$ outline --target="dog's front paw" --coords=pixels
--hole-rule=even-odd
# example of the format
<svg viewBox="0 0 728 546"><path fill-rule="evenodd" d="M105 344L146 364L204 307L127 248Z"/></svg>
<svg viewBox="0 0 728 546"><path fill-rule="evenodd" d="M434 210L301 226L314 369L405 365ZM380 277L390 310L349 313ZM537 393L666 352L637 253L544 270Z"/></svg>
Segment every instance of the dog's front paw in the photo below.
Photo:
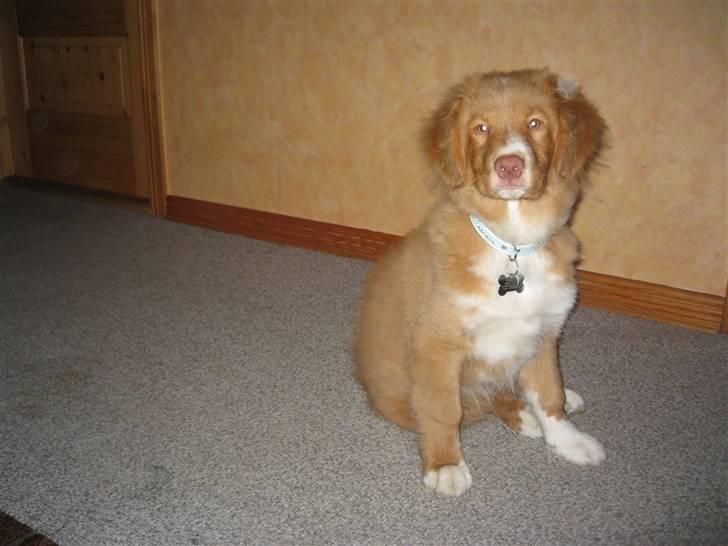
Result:
<svg viewBox="0 0 728 546"><path fill-rule="evenodd" d="M437 470L431 470L426 473L424 477L424 482L425 486L447 496L458 496L465 492L472 484L472 478L469 469L463 460L457 465L447 465L442 467Z"/></svg>
<svg viewBox="0 0 728 546"><path fill-rule="evenodd" d="M549 444L553 451L567 460L573 463L583 465L598 465L606 459L606 453L604 448L599 441L588 434L587 434L574 429L565 431L556 438L551 438Z"/></svg>

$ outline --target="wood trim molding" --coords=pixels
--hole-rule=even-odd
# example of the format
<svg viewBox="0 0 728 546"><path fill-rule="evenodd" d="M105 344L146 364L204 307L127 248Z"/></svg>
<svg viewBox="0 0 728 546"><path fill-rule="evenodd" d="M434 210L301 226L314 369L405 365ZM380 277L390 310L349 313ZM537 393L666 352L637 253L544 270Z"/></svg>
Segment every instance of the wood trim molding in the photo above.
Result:
<svg viewBox="0 0 728 546"><path fill-rule="evenodd" d="M141 113L144 131L144 167L149 182L150 208L153 215L164 217L166 213L167 196L166 169L164 158L164 136L162 128L158 51L157 12L157 4L155 0L137 0L136 7L137 33L139 57L139 71L141 75Z"/></svg>
<svg viewBox="0 0 728 546"><path fill-rule="evenodd" d="M339 225L174 196L167 196L167 218L173 221L195 225L263 240L365 260L374 260L390 245L401 239L399 236ZM580 291L579 305L714 333L720 331L725 301L723 297L580 270L578 276Z"/></svg>
<svg viewBox="0 0 728 546"><path fill-rule="evenodd" d="M367 260L374 260L390 245L401 238L394 235L272 213L173 196L167 196L167 218L173 221L191 224L272 242L315 250L343 256Z"/></svg>
<svg viewBox="0 0 728 546"><path fill-rule="evenodd" d="M635 280L621 278L603 274L580 270L578 274L579 290L579 303L587 307L610 311L629 316L648 319L694 329L715 333L720 330L725 298L719 296L691 291Z"/></svg>

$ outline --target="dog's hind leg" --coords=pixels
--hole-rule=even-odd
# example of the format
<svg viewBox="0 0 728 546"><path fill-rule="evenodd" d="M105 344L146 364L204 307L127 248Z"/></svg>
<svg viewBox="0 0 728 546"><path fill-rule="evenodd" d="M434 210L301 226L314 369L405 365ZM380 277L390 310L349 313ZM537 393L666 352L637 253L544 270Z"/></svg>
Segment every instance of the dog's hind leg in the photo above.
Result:
<svg viewBox="0 0 728 546"><path fill-rule="evenodd" d="M370 397L371 404L382 415L405 429L412 431L417 431L417 422L412 412L409 400L403 397L388 396L384 395L376 398Z"/></svg>

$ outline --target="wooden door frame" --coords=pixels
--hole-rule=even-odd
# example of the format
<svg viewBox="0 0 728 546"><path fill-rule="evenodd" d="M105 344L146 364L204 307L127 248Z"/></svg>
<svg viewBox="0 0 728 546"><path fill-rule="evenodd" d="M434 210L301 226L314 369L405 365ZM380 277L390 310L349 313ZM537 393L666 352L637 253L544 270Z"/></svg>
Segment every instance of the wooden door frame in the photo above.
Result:
<svg viewBox="0 0 728 546"><path fill-rule="evenodd" d="M161 93L159 74L157 11L157 0L127 0L127 20L130 27L134 26L134 32L129 32L130 42L134 37L135 43L130 43L130 50L139 53L132 55L131 73L141 75L141 112L135 112L135 115L140 115L143 127L143 145L140 149L142 157L136 159L143 162L149 180L150 210L154 216L166 217L167 180L166 167L164 159L164 140L162 120Z"/></svg>
<svg viewBox="0 0 728 546"><path fill-rule="evenodd" d="M721 324L719 332L724 334L728 334L728 286L727 284L725 298L724 297L723 315Z"/></svg>
<svg viewBox="0 0 728 546"><path fill-rule="evenodd" d="M16 8L15 0L0 0L0 93L3 99L0 103L0 162L2 162L2 176L18 175L32 177L32 170L30 158L30 149L25 112L21 78Z"/></svg>

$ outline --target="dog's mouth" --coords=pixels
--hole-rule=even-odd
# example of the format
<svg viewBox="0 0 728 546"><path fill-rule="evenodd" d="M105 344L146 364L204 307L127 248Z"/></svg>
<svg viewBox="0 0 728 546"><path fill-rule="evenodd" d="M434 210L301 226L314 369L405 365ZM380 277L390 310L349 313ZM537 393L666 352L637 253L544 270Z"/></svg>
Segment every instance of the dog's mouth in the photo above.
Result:
<svg viewBox="0 0 728 546"><path fill-rule="evenodd" d="M499 199L511 200L518 199L523 199L528 192L528 188L521 186L505 186L498 188L495 192L495 196Z"/></svg>
<svg viewBox="0 0 728 546"><path fill-rule="evenodd" d="M506 181L499 179L495 173L491 172L482 174L475 179L475 185L479 192L484 196L496 199L509 200L515 200L529 197L532 187L530 173L528 176L524 175L522 179Z"/></svg>
<svg viewBox="0 0 728 546"><path fill-rule="evenodd" d="M495 194L499 199L510 200L521 199L527 194L528 186L524 184L504 184L498 186L495 190Z"/></svg>

